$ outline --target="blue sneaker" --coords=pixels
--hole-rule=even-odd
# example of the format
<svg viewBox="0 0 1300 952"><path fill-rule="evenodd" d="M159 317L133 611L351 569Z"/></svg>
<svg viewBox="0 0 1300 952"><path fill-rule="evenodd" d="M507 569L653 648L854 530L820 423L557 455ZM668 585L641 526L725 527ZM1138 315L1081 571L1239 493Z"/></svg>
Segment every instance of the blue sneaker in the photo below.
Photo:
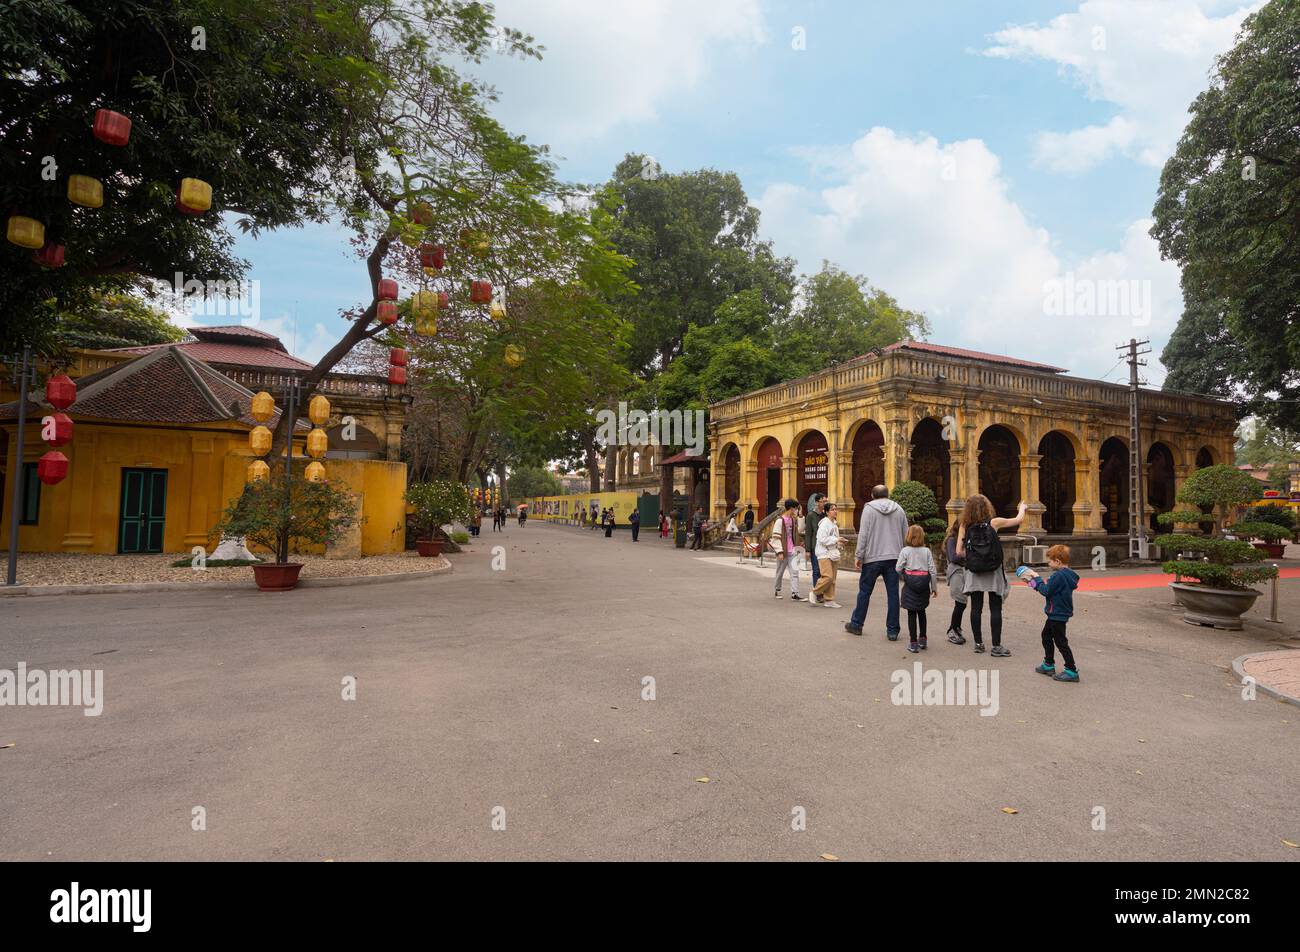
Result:
<svg viewBox="0 0 1300 952"><path fill-rule="evenodd" d="M1038 665L1034 670L1038 673L1049 676L1055 676L1056 670L1054 663L1050 664L1043 662Z"/></svg>
<svg viewBox="0 0 1300 952"><path fill-rule="evenodd" d="M1066 668L1054 676L1054 680L1063 682L1076 683L1080 680L1078 673L1068 668Z"/></svg>

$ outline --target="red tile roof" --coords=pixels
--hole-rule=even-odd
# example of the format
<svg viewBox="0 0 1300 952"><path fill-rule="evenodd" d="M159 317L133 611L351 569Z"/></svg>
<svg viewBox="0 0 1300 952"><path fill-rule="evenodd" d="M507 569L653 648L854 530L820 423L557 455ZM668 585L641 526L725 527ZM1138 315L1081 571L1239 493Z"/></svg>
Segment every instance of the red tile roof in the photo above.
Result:
<svg viewBox="0 0 1300 952"><path fill-rule="evenodd" d="M183 342L177 345L190 355L207 363L216 364L288 370L310 370L312 364L294 357L283 350L254 344L220 342L199 340ZM160 344L126 348L118 348L111 351L120 353L147 354L172 345Z"/></svg>
<svg viewBox="0 0 1300 952"><path fill-rule="evenodd" d="M689 453L688 451L683 451L662 460L658 464L659 467L682 464L688 464L703 465L708 463L708 459L706 456Z"/></svg>
<svg viewBox="0 0 1300 952"><path fill-rule="evenodd" d="M1013 357L935 344L922 341L901 341L882 348L883 352L890 352L902 349L911 350L945 356L957 357L1055 373L1065 373L1067 369Z"/></svg>

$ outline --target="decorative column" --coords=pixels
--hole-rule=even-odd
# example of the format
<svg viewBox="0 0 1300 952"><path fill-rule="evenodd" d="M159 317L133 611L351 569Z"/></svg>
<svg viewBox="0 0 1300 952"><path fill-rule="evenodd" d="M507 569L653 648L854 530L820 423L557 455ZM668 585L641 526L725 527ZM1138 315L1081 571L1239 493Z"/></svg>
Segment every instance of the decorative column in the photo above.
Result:
<svg viewBox="0 0 1300 952"><path fill-rule="evenodd" d="M1035 535L1043 533L1042 516L1046 508L1039 499L1039 464L1043 457L1038 454L1022 454L1020 458L1022 497L1027 503L1026 517L1020 529L1021 533Z"/></svg>
<svg viewBox="0 0 1300 952"><path fill-rule="evenodd" d="M838 454L838 468L839 472L838 485L828 493L836 502L839 517L838 521L841 528L852 527L856 505L853 494L853 472L855 454L850 450L845 450Z"/></svg>
<svg viewBox="0 0 1300 952"><path fill-rule="evenodd" d="M1093 459L1076 458L1074 465L1075 471L1075 502L1073 507L1074 519L1073 536L1097 536L1106 534L1102 519L1104 508L1100 502L1099 472Z"/></svg>
<svg viewBox="0 0 1300 952"><path fill-rule="evenodd" d="M841 474L838 462L840 455L839 445L841 432L837 419L832 424L827 433L827 486L826 495L828 499L837 501L842 494L841 487Z"/></svg>
<svg viewBox="0 0 1300 952"><path fill-rule="evenodd" d="M208 521L208 486L214 442L211 436L191 435L190 482L186 528L183 543L187 548L208 545L211 525Z"/></svg>
<svg viewBox="0 0 1300 952"><path fill-rule="evenodd" d="M959 518L962 510L967 493L966 479L967 471L967 451L950 448L949 453L950 461L949 465L950 497L945 507L950 523Z"/></svg>
<svg viewBox="0 0 1300 952"><path fill-rule="evenodd" d="M781 498L778 502L778 506L786 498L794 497L796 486L796 468L799 463L797 455L783 455L782 460L782 475Z"/></svg>
<svg viewBox="0 0 1300 952"><path fill-rule="evenodd" d="M89 550L94 544L94 520L93 516L94 480L98 460L96 447L97 437L95 430L82 424L76 431L76 437L69 447L71 482L67 525L61 546L64 550ZM16 446L16 456L17 464L14 470L17 478L21 478L24 447ZM40 427L36 426L36 433L39 438Z"/></svg>

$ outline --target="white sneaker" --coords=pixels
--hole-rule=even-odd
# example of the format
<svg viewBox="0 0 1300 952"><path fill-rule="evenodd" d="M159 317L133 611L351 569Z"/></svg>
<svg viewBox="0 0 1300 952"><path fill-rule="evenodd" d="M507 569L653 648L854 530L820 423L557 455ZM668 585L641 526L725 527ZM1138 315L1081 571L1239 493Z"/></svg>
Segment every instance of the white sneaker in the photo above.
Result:
<svg viewBox="0 0 1300 952"><path fill-rule="evenodd" d="M838 603L834 601L823 601L822 603L825 607L835 609L839 609L844 607Z"/></svg>

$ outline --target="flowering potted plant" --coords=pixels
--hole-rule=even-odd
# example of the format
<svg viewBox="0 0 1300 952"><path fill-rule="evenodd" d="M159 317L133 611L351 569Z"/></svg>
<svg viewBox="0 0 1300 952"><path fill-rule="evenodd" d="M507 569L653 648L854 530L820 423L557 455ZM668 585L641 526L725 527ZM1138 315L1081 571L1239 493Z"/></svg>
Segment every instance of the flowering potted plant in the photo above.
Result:
<svg viewBox="0 0 1300 952"><path fill-rule="evenodd" d="M421 557L440 556L443 543L441 526L454 521L467 522L472 513L469 491L463 484L450 480L435 480L429 482L412 484L406 491L405 498L412 511L411 516L416 528L416 545Z"/></svg>

